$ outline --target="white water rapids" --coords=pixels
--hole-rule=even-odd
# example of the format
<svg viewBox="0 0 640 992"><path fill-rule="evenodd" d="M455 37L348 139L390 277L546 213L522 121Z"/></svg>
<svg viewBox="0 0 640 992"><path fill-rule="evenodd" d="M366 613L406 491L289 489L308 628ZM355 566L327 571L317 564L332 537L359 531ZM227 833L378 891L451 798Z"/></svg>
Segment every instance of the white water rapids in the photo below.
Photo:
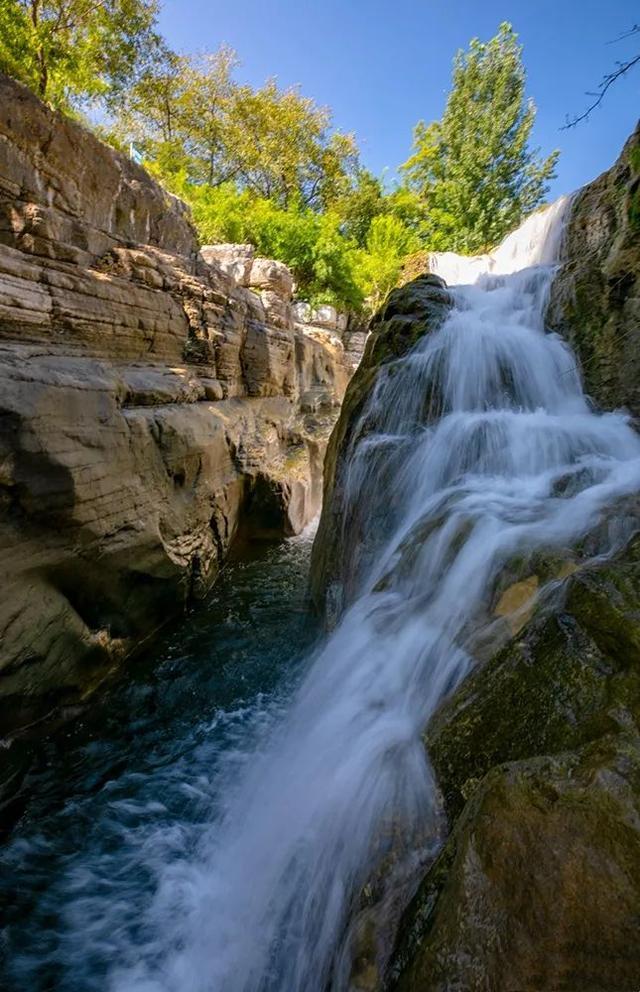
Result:
<svg viewBox="0 0 640 992"><path fill-rule="evenodd" d="M559 337L544 332L542 318L561 232L564 202L534 215L491 256L473 260L437 255L432 266L453 287L454 307L440 329L424 336L411 353L385 368L362 416L378 424L375 431L357 433L351 452L343 512L369 515L377 549L373 566L359 578L359 592L334 631L315 654L304 681L267 740L234 781L238 765L229 768L229 800L225 814L194 851L167 862L144 928L146 944L115 963L108 982L112 992L313 992L349 987L345 927L363 884L393 844L410 851L434 844L438 823L434 788L421 736L433 709L474 664L464 646L500 568L516 554L572 545L604 519L605 509L640 486L640 440L622 413L596 415L583 395L573 353ZM434 396L438 417L425 422L425 397Z"/></svg>

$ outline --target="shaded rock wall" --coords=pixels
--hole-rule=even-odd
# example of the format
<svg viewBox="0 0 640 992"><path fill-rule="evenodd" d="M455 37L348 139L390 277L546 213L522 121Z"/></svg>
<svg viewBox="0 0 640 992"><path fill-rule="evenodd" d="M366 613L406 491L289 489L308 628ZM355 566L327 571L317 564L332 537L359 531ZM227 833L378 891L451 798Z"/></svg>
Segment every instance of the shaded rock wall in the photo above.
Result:
<svg viewBox="0 0 640 992"><path fill-rule="evenodd" d="M199 251L184 205L161 189L143 170L79 126L47 109L26 89L0 76L0 560L3 594L0 606L0 731L35 719L54 704L71 705L213 581L239 527L256 537L297 533L320 508L323 451L350 373L342 342L297 328L292 317L291 274L280 263L253 258L254 278L239 278Z"/></svg>
<svg viewBox="0 0 640 992"><path fill-rule="evenodd" d="M313 548L311 576L313 598L318 609L324 614L331 627L353 595L358 576L362 549L366 547L369 553L376 540L376 535L362 530L368 523L364 518L359 522L349 518L346 509L346 489L352 444L367 426L361 419L383 366L404 355L423 335L436 329L444 319L451 304L450 298L442 279L436 275L426 274L391 292L385 304L372 320L364 354L348 386L338 421L330 439L324 466L324 499L319 528Z"/></svg>
<svg viewBox="0 0 640 992"><path fill-rule="evenodd" d="M547 318L549 325L568 339L578 355L587 391L599 405L607 409L625 407L637 417L640 413L640 124L613 167L578 192L571 207L562 253L562 267L553 285Z"/></svg>

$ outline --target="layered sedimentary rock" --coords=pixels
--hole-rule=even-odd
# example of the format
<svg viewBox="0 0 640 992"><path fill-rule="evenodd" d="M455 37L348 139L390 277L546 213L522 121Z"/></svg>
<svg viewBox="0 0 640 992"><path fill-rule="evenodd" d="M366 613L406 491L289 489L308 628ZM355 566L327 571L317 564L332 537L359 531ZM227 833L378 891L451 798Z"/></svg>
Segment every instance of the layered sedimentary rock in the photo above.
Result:
<svg viewBox="0 0 640 992"><path fill-rule="evenodd" d="M587 391L599 405L607 409L624 407L636 416L640 414L640 226L640 124L613 167L578 192L571 206L561 258L562 266L553 286L547 322L567 338L579 357Z"/></svg>
<svg viewBox="0 0 640 992"><path fill-rule="evenodd" d="M27 90L3 77L0 81L0 531L3 596L0 606L0 726L5 729L37 717L52 705L74 701L213 581L239 527L258 537L297 533L319 509L323 450L350 372L341 341L307 333L293 322L291 273L279 263L254 257L253 250L236 251L232 264L211 250L200 252L184 205L164 192L143 170L73 122L49 111Z"/></svg>

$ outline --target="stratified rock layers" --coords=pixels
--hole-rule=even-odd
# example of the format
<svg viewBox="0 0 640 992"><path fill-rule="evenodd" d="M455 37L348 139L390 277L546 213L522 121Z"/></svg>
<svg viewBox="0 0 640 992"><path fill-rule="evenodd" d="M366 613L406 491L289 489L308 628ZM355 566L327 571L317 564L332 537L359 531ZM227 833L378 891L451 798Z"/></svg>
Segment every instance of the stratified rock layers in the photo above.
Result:
<svg viewBox="0 0 640 992"><path fill-rule="evenodd" d="M28 90L0 76L0 537L3 593L0 608L0 730L35 719L53 705L75 701L213 581L239 527L264 537L297 533L320 508L324 448L350 373L341 342L329 334L308 333L293 322L291 274L279 263L252 257L235 272L199 250L184 206L161 189L143 170L76 124L46 109Z"/></svg>

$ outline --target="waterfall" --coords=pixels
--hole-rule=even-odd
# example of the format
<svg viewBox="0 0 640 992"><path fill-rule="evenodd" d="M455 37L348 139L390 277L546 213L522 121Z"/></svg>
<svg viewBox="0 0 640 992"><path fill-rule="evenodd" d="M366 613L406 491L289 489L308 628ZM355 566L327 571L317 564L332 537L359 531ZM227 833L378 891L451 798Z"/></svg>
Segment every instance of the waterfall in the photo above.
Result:
<svg viewBox="0 0 640 992"><path fill-rule="evenodd" d="M228 809L193 852L168 862L148 918L141 922L144 940L116 964L109 979L112 992L321 992L348 986L348 954L336 954L363 886L376 870L399 851L434 853L441 828L436 789L420 735L436 707L474 665L473 636L493 622L487 605L498 574L511 559L542 549L566 548L600 525L603 554L616 535L606 527L608 508L640 485L640 441L623 413L595 414L583 394L574 355L560 337L545 332L542 321L566 205L563 201L535 214L492 255L468 260L449 254L434 256L431 267L449 283L455 305L440 329L424 336L409 354L383 368L361 418L374 428L354 432L342 506L347 526L357 514L376 551L358 576L358 591L335 630L314 653L302 683L270 735L236 780L238 763L230 765Z"/></svg>

